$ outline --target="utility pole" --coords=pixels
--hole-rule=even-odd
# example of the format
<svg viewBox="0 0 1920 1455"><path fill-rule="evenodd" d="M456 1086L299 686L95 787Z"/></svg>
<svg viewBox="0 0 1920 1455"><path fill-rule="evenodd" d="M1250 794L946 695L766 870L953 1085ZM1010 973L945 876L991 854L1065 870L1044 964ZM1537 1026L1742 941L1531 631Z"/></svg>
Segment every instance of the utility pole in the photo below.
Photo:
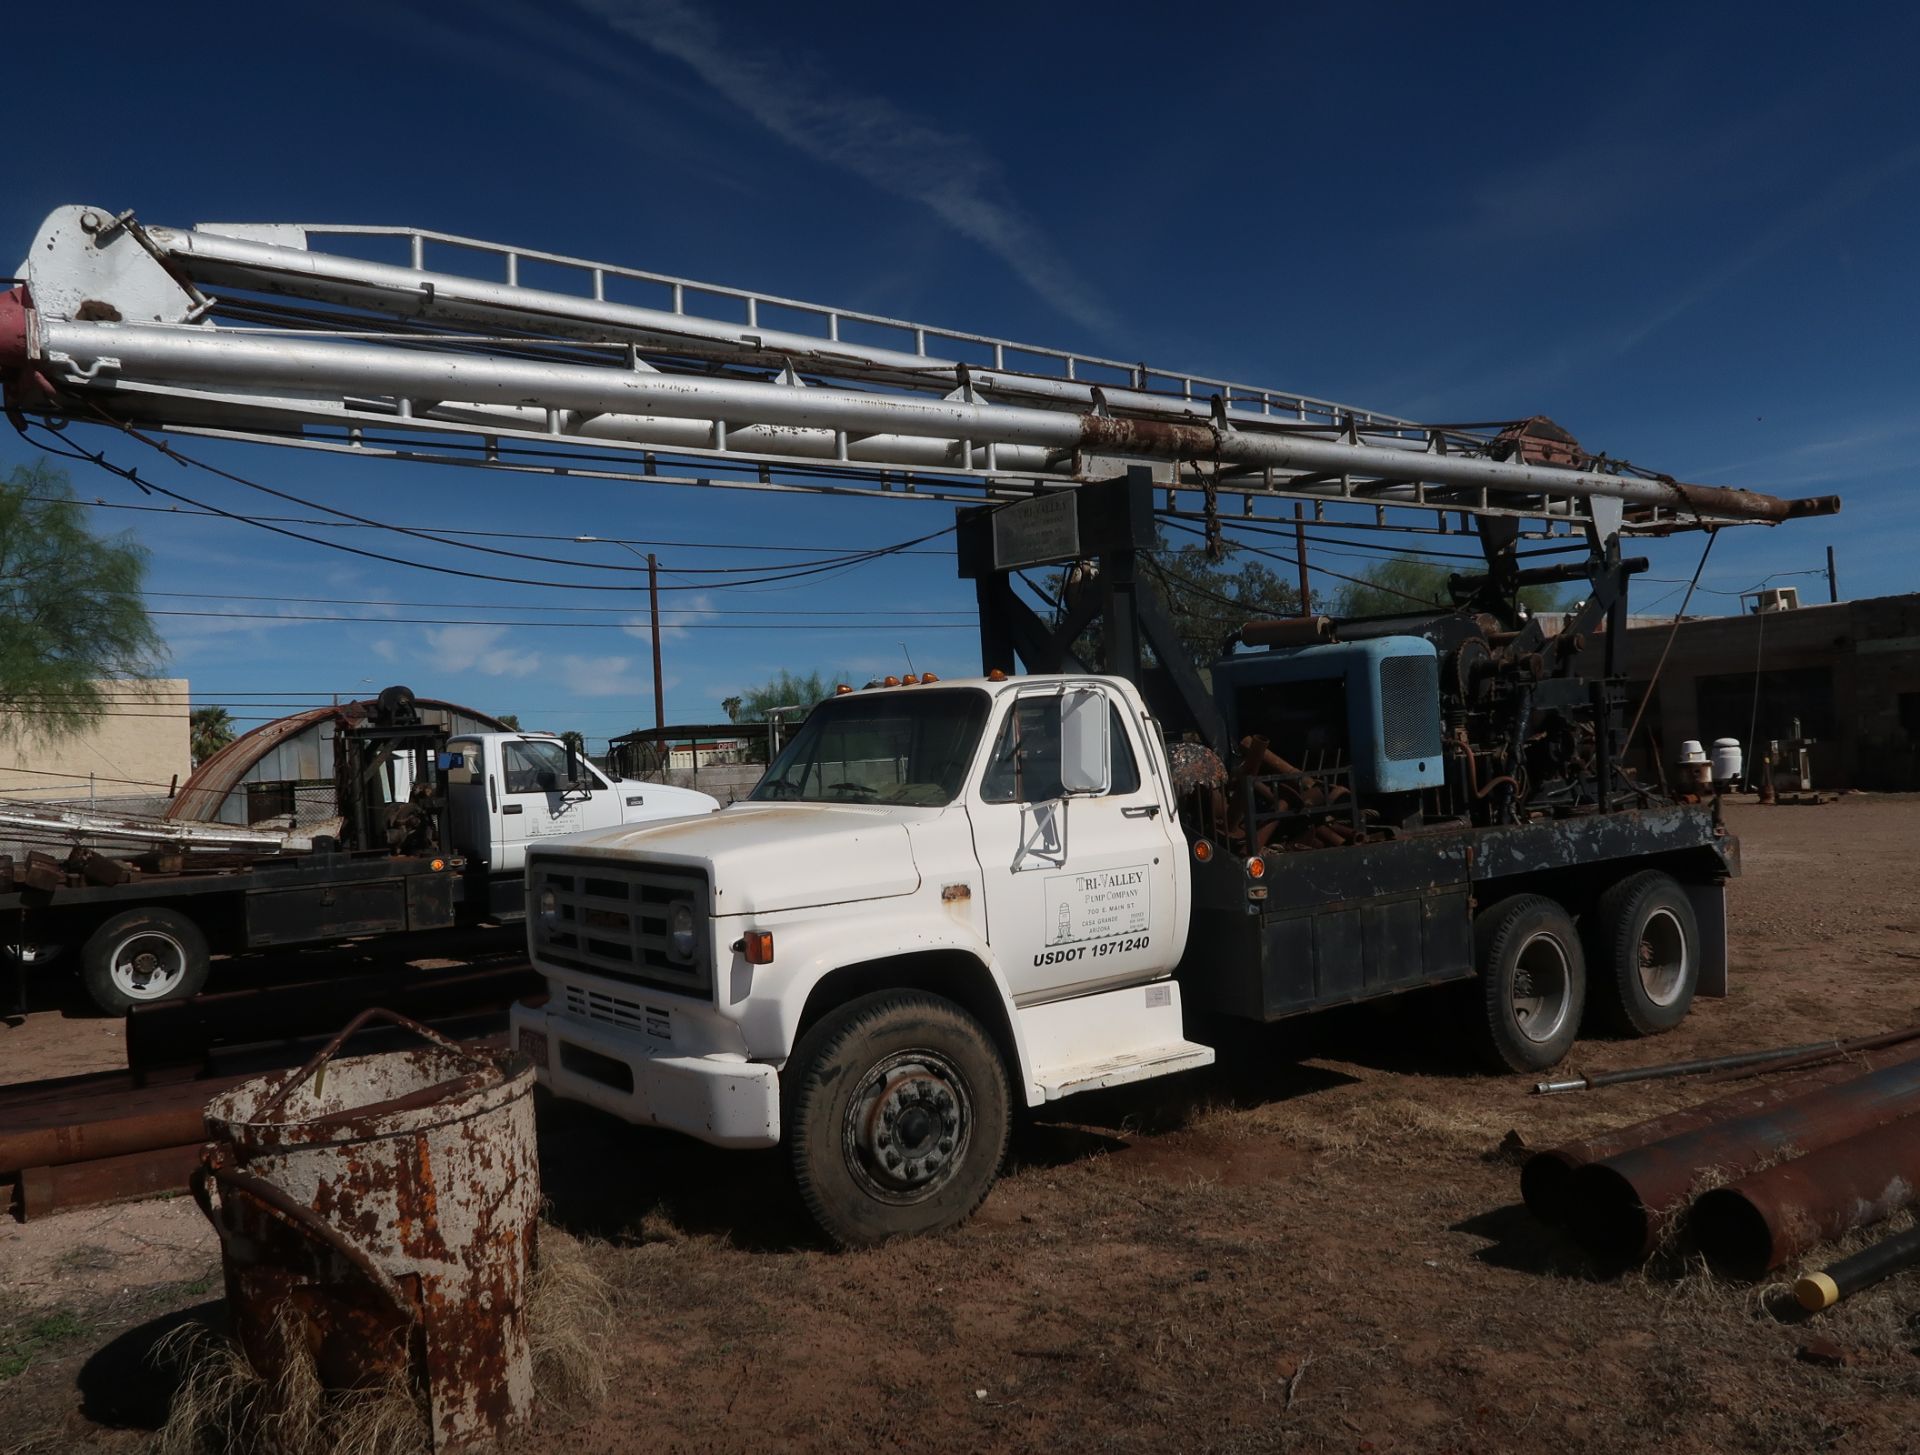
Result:
<svg viewBox="0 0 1920 1455"><path fill-rule="evenodd" d="M1295 501L1293 509L1295 520L1296 552L1299 582L1300 609L1302 616L1311 615L1309 575L1304 530L1305 502Z"/></svg>
<svg viewBox="0 0 1920 1455"><path fill-rule="evenodd" d="M660 621L657 588L657 558L650 551L647 555L649 597L650 603L653 684L656 712L656 731L664 730L664 711Z"/></svg>

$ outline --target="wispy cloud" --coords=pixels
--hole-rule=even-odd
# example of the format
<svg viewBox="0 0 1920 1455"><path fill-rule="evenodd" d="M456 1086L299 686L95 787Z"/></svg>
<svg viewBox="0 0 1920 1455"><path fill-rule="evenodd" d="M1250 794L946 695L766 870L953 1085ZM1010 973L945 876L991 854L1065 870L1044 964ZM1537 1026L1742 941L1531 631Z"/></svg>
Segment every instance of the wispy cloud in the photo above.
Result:
<svg viewBox="0 0 1920 1455"><path fill-rule="evenodd" d="M623 655L590 656L562 655L555 663L559 685L576 696L593 698L623 696L652 699L651 682L635 663L642 660Z"/></svg>
<svg viewBox="0 0 1920 1455"><path fill-rule="evenodd" d="M711 15L673 0L576 0L579 4L623 35L690 68L706 85L783 141L813 159L853 174L886 193L923 204L954 230L990 252L1061 313L1096 333L1112 331L1114 317L1054 248L1038 225L1010 198L999 164L974 138L923 121L883 97L854 90L804 54L760 48L740 36L725 34Z"/></svg>
<svg viewBox="0 0 1920 1455"><path fill-rule="evenodd" d="M539 669L542 661L538 654L502 645L509 629L500 626L454 625L428 629L425 634L436 666L450 672L476 671L489 676L525 677Z"/></svg>

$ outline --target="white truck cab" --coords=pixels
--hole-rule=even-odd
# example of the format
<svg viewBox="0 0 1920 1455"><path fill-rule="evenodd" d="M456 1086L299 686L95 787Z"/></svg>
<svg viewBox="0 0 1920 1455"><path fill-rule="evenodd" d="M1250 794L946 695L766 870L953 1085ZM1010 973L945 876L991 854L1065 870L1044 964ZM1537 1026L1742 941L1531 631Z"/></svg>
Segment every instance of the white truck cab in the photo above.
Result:
<svg viewBox="0 0 1920 1455"><path fill-rule="evenodd" d="M529 847L575 833L714 812L719 801L696 790L648 782L611 778L555 735L499 732L465 734L448 741L444 767L454 848L472 865L484 865L499 898L518 900ZM498 910L517 910L518 905L497 904Z"/></svg>
<svg viewBox="0 0 1920 1455"><path fill-rule="evenodd" d="M852 1245L960 1222L987 1193L1004 1152L1011 1107L1208 1064L1213 1051L1184 1039L1175 970L1186 942L1192 895L1164 745L1135 687L1116 677L992 677L839 693L814 711L747 800L705 817L603 829L527 849L528 948L550 994L513 1010L514 1038L556 1094L733 1148L787 1145L809 1210L834 1241Z"/></svg>

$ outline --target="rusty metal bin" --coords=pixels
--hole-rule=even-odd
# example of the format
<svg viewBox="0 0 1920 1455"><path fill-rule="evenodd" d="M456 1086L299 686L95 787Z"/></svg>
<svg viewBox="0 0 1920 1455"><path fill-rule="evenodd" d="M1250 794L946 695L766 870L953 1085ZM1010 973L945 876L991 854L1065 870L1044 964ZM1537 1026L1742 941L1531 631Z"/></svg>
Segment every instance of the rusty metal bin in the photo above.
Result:
<svg viewBox="0 0 1920 1455"><path fill-rule="evenodd" d="M402 1377L427 1403L436 1451L487 1440L527 1420L534 1395L525 1302L540 1193L529 1064L508 1052L470 1050L390 1011L371 1010L358 1017L299 1071L250 1080L214 1098L205 1112L210 1144L193 1181L194 1194L220 1236L229 1306L240 1345L263 1375L279 1370L303 1345L328 1389L368 1388ZM400 1025L429 1043L417 1049L335 1059L346 1038L373 1019Z"/></svg>

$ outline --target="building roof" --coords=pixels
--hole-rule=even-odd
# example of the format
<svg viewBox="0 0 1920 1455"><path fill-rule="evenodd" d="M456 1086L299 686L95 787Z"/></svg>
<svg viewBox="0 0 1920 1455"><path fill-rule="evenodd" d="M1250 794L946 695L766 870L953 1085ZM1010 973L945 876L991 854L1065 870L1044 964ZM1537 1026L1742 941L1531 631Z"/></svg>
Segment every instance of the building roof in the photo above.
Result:
<svg viewBox="0 0 1920 1455"><path fill-rule="evenodd" d="M237 737L196 766L167 807L166 816L171 819L208 820L215 818L229 794L247 778L248 773L279 745L330 720L346 726L364 721L372 704L368 700L307 709L276 719ZM488 725L490 730L505 731L507 726L491 715L443 700L423 697L414 700L421 712L463 716Z"/></svg>

